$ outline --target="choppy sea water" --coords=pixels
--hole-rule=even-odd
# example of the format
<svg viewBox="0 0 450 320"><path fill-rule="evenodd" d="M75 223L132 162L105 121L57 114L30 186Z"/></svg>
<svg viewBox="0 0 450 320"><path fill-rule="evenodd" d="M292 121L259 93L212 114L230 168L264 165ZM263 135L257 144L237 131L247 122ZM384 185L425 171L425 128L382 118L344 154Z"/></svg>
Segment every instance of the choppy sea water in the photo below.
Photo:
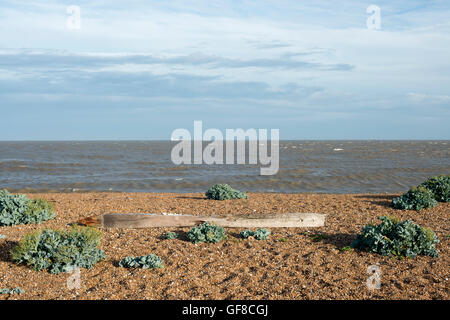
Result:
<svg viewBox="0 0 450 320"><path fill-rule="evenodd" d="M419 184L429 176L450 173L450 140L444 141L280 141L280 168L278 174L271 176L260 176L260 165L239 164L229 165L174 165L171 160L171 151L176 142L162 141L56 142L0 142L0 189L35 192L48 191L61 191L65 192L82 191L165 192L203 192L210 186L216 183L227 183L241 191L295 193L310 192L333 193L392 193L405 191L412 186Z"/></svg>

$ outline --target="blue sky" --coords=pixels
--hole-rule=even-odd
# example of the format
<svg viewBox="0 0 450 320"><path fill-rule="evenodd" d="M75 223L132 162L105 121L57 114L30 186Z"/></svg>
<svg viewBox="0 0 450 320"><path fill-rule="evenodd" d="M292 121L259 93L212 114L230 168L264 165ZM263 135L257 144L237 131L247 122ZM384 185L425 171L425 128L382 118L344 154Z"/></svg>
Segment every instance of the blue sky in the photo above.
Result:
<svg viewBox="0 0 450 320"><path fill-rule="evenodd" d="M446 0L364 1L300 1L296 0L210 1L83 1L17 1L1 0L0 5L0 107L1 114L0 140L91 140L114 139L169 139L172 131L179 127L193 130L193 120L203 120L203 128L270 128L280 129L281 139L450 139L450 2ZM377 5L381 11L381 30L369 30L365 24L370 15L366 10L369 5ZM67 28L67 8L72 4L81 8L81 28L77 30Z"/></svg>

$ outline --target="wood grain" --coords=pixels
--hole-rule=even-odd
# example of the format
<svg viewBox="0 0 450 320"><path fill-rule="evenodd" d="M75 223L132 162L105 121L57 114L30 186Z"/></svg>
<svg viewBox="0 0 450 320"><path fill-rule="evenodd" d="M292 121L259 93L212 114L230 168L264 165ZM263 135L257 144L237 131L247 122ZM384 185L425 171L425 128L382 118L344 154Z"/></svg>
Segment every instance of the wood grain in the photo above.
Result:
<svg viewBox="0 0 450 320"><path fill-rule="evenodd" d="M296 213L268 214L260 215L256 214L248 215L236 215L223 217L211 216L185 215L171 214L172 215L155 214L133 213L119 214L116 213L112 214L106 214L96 217L87 218L79 221L82 225L97 226L107 228L140 228L163 227L188 227L195 226L204 222L212 223L222 227L239 228L274 228L278 227L287 228L310 227L319 227L324 226L325 220L325 215L316 213Z"/></svg>

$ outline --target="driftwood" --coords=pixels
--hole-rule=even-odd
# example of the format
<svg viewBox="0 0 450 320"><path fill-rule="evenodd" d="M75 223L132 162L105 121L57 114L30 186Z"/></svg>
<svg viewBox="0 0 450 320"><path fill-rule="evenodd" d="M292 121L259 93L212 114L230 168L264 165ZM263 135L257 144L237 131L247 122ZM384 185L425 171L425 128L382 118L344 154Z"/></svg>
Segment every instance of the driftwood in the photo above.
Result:
<svg viewBox="0 0 450 320"><path fill-rule="evenodd" d="M191 227L206 222L212 223L222 227L251 228L271 228L282 227L286 228L309 227L319 227L324 226L325 218L325 214L311 213L291 213L263 215L257 214L248 215L218 216L203 216L172 214L154 214L130 213L128 214L105 214L97 217L87 218L79 221L80 224L107 228L138 228L161 227Z"/></svg>

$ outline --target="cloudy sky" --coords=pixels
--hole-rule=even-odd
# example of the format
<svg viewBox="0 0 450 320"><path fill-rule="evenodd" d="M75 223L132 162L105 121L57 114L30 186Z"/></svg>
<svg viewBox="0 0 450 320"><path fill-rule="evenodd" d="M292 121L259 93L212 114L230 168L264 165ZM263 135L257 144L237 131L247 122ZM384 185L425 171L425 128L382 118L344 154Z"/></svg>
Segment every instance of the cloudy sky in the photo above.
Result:
<svg viewBox="0 0 450 320"><path fill-rule="evenodd" d="M278 128L282 139L450 139L450 2L446 0L358 1L292 0L207 0L127 1L105 0L38 1L2 0L0 4L0 140L169 139L172 131L178 128L193 130L193 120L202 120L205 128ZM380 7L380 29L368 28L367 21L374 13L366 10L371 4ZM69 6L77 6L81 9L78 29L76 14L67 11Z"/></svg>

